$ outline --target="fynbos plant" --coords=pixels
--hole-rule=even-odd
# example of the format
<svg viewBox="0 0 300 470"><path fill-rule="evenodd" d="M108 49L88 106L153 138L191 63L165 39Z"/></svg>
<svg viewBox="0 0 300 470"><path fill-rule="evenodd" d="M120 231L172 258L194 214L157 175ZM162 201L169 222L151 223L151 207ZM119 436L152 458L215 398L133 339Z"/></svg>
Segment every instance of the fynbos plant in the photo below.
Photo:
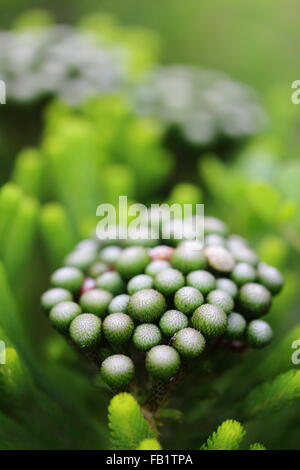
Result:
<svg viewBox="0 0 300 470"><path fill-rule="evenodd" d="M219 351L234 350L237 355L250 348L261 348L269 345L273 335L271 326L261 318L270 310L273 296L279 293L283 284L283 278L277 269L261 262L246 240L236 235L229 235L227 227L221 220L206 216L204 224L204 245L196 240L160 240L156 246L150 248L141 244L132 245L132 241L120 241L89 239L80 242L64 261L64 266L56 270L51 277L52 287L42 295L42 304L53 326L94 364L97 372L113 392L131 391L139 400L152 428L156 430L158 413L176 384L184 381L186 377L192 376L196 388L201 364L208 357L217 362Z"/></svg>

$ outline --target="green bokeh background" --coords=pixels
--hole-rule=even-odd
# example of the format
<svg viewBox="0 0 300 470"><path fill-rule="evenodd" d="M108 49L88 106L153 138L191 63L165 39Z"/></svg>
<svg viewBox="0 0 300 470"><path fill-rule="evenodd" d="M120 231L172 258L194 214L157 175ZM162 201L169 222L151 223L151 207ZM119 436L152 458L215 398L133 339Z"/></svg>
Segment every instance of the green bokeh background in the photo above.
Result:
<svg viewBox="0 0 300 470"><path fill-rule="evenodd" d="M270 119L264 133L250 139L203 149L178 146L166 148L161 123L151 120L141 120L132 114L123 95L112 99L91 101L76 111L56 102L39 102L20 107L12 103L0 108L0 118L10 145L0 155L0 231L1 246L0 293L0 322L3 339L19 353L10 352L8 377L2 367L0 389L3 393L0 417L0 448L109 448L106 413L111 394L93 379L93 374L56 333L52 331L39 305L41 293L48 288L50 273L81 238L88 235L97 221L93 210L102 201L115 203L119 194L128 194L131 199L148 203L160 201L204 203L207 214L218 216L227 222L232 232L246 236L263 259L282 270L286 278L286 286L268 318L275 331L275 344L265 351L251 351L241 364L230 358L237 367L215 378L215 385L197 393L192 388L180 391L185 400L176 397L170 405L183 413L181 421L166 420L162 441L164 448L184 449L199 448L202 442L224 418L245 419L247 434L245 448L252 442L261 441L270 449L299 449L300 433L300 382L291 400L283 401L279 414L267 403L265 413L257 416L249 404L240 414L235 407L256 386L290 369L297 370L290 361L292 340L299 338L299 275L300 229L299 216L300 186L299 147L300 107L291 104L291 83L299 78L299 2L278 0L204 0L167 0L51 1L4 0L0 6L0 28L13 28L17 17L32 8L46 8L58 23L77 24L86 13L104 12L113 14L121 25L146 27L157 33L161 40L160 64L185 64L220 70L256 89ZM101 141L96 130L106 124ZM142 156L147 156L147 167L143 163ZM35 150L24 150L33 145Z"/></svg>

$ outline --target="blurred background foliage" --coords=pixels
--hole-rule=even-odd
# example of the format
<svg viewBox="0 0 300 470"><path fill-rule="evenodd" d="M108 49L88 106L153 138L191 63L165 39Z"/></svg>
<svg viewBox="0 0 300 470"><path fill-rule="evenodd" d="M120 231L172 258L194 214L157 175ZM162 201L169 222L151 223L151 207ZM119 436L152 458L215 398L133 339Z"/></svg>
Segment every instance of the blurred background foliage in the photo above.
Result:
<svg viewBox="0 0 300 470"><path fill-rule="evenodd" d="M300 337L298 301L300 234L299 212L300 192L299 128L300 112L290 99L292 81L297 78L299 2L219 0L180 2L176 0L150 1L134 0L51 2L13 0L0 2L0 77L8 83L7 105L0 107L0 295L1 301L0 336L7 344L7 364L0 367L0 448L109 448L106 410L112 394L98 384L93 372L50 327L39 306L40 295L48 286L49 274L82 237L89 236L97 222L95 210L102 201L117 204L119 195L126 194L131 202L204 202L207 214L219 216L229 224L231 231L247 237L264 261L280 268L286 277L285 289L275 302L268 319L275 330L275 341L267 350L247 352L242 359L234 353L229 363L220 360L219 371L208 370L210 380L197 387L187 384L160 415L165 427L160 440L163 448L198 448L224 419L240 419L247 430L243 448L260 441L269 449L299 448L300 384L297 368L291 362L292 342Z"/></svg>

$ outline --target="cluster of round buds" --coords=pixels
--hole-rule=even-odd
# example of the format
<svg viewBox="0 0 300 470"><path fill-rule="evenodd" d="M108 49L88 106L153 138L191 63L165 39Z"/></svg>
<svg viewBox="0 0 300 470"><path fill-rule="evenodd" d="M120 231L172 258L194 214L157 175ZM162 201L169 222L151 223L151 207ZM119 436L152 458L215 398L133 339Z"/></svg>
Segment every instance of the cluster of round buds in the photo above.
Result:
<svg viewBox="0 0 300 470"><path fill-rule="evenodd" d="M182 240L166 244L165 240L153 247L139 245L127 246L110 241L111 245L94 239L83 240L65 259L64 266L56 270L51 277L52 288L42 295L42 305L49 314L49 319L54 327L69 338L78 349L96 354L103 380L114 390L127 386L135 375L135 359L140 356L149 375L158 380L168 380L177 374L182 363L198 359L209 343L211 347L227 346L240 350L247 347L258 348L266 346L272 340L272 330L269 324L261 319L270 309L273 296L279 293L283 285L283 277L277 269L260 261L245 239L235 235L228 235L226 225L218 219L205 217L203 245L195 240Z"/></svg>

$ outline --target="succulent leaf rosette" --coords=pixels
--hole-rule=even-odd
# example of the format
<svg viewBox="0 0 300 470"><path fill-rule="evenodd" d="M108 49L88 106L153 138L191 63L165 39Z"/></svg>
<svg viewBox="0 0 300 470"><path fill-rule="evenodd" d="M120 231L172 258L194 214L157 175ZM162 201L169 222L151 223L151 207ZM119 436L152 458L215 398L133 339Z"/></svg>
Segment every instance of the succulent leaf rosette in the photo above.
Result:
<svg viewBox="0 0 300 470"><path fill-rule="evenodd" d="M204 217L204 243L195 240L159 239L149 245L149 240L142 242L89 239L80 242L64 261L64 266L56 270L51 277L52 287L41 297L42 306L48 313L51 324L95 364L104 382L114 391L122 390L142 384L148 390L156 384L173 384L187 368L193 373L194 365L202 361L204 357L219 349L241 352L248 348L261 348L269 345L273 335L271 326L261 318L269 312L273 297L279 293L283 285L283 277L277 269L260 261L245 239L236 235L229 235L226 224L214 217Z"/></svg>

